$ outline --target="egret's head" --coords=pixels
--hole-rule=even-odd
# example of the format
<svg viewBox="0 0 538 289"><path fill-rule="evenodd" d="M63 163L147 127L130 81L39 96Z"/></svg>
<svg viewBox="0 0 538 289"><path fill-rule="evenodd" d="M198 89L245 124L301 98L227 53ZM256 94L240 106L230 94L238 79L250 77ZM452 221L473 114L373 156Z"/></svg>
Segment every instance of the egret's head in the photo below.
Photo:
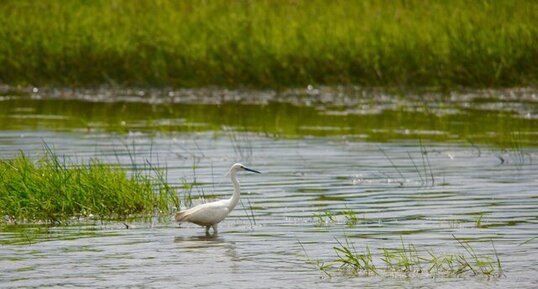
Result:
<svg viewBox="0 0 538 289"><path fill-rule="evenodd" d="M230 168L230 172L229 173L240 171L247 171L256 173L260 174L260 172L256 170L248 168L243 165L239 163L236 163Z"/></svg>

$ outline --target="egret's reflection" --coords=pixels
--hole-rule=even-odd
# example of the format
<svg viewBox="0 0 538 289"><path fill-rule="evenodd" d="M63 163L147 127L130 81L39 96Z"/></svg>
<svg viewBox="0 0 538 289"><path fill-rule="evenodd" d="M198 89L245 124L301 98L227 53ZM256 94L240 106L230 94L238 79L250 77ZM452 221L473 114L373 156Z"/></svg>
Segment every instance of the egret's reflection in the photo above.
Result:
<svg viewBox="0 0 538 289"><path fill-rule="evenodd" d="M227 263L232 272L237 273L239 269L238 264L239 260L235 246L235 242L229 241L224 238L217 235L199 235L195 236L191 236L187 237L181 236L174 237L174 242L187 251L192 253L196 252L196 257L202 252L208 253L221 260L220 264L223 265ZM225 257L224 260L218 257ZM205 250L209 248L214 250Z"/></svg>
<svg viewBox="0 0 538 289"><path fill-rule="evenodd" d="M180 243L182 247L187 248L195 248L218 247L229 247L234 248L234 242L228 241L224 238L217 235L198 235L196 236L190 236L186 237L182 236L177 236L173 239L175 243Z"/></svg>

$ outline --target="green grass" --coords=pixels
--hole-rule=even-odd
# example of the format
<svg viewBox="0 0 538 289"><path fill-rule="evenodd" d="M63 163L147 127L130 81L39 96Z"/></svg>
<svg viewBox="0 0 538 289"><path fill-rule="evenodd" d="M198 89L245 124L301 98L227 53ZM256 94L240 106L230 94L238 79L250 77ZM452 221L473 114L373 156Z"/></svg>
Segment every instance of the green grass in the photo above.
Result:
<svg viewBox="0 0 538 289"><path fill-rule="evenodd" d="M538 2L529 0L468 1L374 0L348 1L311 0L261 1L178 1L166 0L116 1L7 0L0 3L0 82L9 84L75 86L111 85L130 86L168 86L197 87L210 85L267 87L302 86L309 84L356 84L370 86L424 86L443 87L466 86L478 87L501 86L525 86L538 84Z"/></svg>
<svg viewBox="0 0 538 289"><path fill-rule="evenodd" d="M319 213L315 213L313 216L313 219L316 220L319 225L327 225L327 224L336 222L336 216L333 212L329 210L326 210Z"/></svg>
<svg viewBox="0 0 538 289"><path fill-rule="evenodd" d="M339 211L332 211L327 209L319 213L313 213L312 219L320 226L326 226L332 224L338 223L338 216L342 216L344 221L347 226L353 226L362 221L367 221L365 217L359 217L357 212L351 209L346 207L346 209Z"/></svg>
<svg viewBox="0 0 538 289"><path fill-rule="evenodd" d="M343 210L341 214L345 217L345 221L346 225L351 226L356 225L361 219L360 217L358 217L356 212L351 209L347 208L344 210ZM362 218L363 221L365 219L363 218Z"/></svg>
<svg viewBox="0 0 538 289"><path fill-rule="evenodd" d="M7 160L0 160L0 215L6 223L42 222L55 224L63 223L82 218L106 219L121 220L132 217L168 214L174 207L178 208L178 197L166 182L163 171L149 166L150 173L139 170L129 175L125 169L118 166L103 163L97 160L92 160L86 164L78 165L68 164L66 158L61 158L46 147L44 154L38 161L34 161L23 153L15 158Z"/></svg>
<svg viewBox="0 0 538 289"><path fill-rule="evenodd" d="M483 224L482 222L484 215L484 213L480 213L478 217L475 222L475 227L478 228L483 228Z"/></svg>
<svg viewBox="0 0 538 289"><path fill-rule="evenodd" d="M340 269L346 270L350 270L354 274L363 273L367 275L373 274L378 275L377 268L373 260L372 254L368 246L366 246L365 252L361 254L357 252L353 244L350 244L348 239L346 237L346 243L344 244L337 239L338 246L334 246L333 248L338 258L335 262L339 263Z"/></svg>
<svg viewBox="0 0 538 289"><path fill-rule="evenodd" d="M478 254L469 242L452 236L459 246L464 249L462 253L454 253L438 254L431 250L419 251L414 244L407 243L401 237L401 247L391 248L380 248L381 254L373 254L368 245L363 252L359 252L346 236L345 243L336 239L337 245L333 247L336 255L336 260L324 262L310 259L302 244L300 244L309 262L313 263L320 271L330 277L337 271L353 276L368 276L372 275L389 276L395 273L400 273L407 277L424 275L434 277L438 276L453 277L479 276L491 278L504 276L502 265L494 245L492 244L494 255Z"/></svg>

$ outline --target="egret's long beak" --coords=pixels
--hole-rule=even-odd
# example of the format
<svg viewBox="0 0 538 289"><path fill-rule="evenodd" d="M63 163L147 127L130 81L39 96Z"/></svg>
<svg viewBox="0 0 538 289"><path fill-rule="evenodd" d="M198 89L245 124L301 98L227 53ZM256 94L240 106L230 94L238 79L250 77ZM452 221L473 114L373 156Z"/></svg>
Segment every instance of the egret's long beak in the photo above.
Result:
<svg viewBox="0 0 538 289"><path fill-rule="evenodd" d="M245 167L243 167L244 170L260 174L262 173L256 170Z"/></svg>

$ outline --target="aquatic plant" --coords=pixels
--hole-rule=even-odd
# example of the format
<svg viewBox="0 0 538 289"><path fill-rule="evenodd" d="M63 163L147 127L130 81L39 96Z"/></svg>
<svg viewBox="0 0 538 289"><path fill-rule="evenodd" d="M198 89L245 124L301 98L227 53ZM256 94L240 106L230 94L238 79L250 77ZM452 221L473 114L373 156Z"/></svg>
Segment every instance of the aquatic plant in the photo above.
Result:
<svg viewBox="0 0 538 289"><path fill-rule="evenodd" d="M249 199L245 196L244 198L247 200L248 204L248 209L244 204L243 202L240 198L241 207L242 207L249 222L251 227L254 227L252 226L256 225L256 221L254 212L254 208L251 203Z"/></svg>
<svg viewBox="0 0 538 289"><path fill-rule="evenodd" d="M312 264L319 270L326 275L326 276L331 277L331 269L333 265L330 263L326 263L320 260L310 258L303 244L300 240L297 240L302 249L307 261L308 262Z"/></svg>
<svg viewBox="0 0 538 289"><path fill-rule="evenodd" d="M252 140L250 139L248 134L243 131L241 134L235 131L228 127L223 127L223 129L227 134L229 138L234 151L236 159L242 161L249 163L252 159L253 153Z"/></svg>
<svg viewBox="0 0 538 289"><path fill-rule="evenodd" d="M314 213L312 218L316 221L318 225L324 225L335 224L340 221L343 219L337 217L342 216L344 221L347 226L351 226L355 225L360 221L365 219L358 216L357 212L351 209L346 207L346 209L339 211L332 211L327 209L318 213Z"/></svg>
<svg viewBox="0 0 538 289"><path fill-rule="evenodd" d="M536 19L538 12L538 2L529 0L513 1L413 1L330 1L326 0L268 1L196 1L148 0L136 1L118 0L114 1L8 0L0 3L0 82L13 84L44 85L180 86L185 87L212 85L272 87L303 86L310 84L355 84L373 86L432 86L445 87L468 86L525 86L538 84L538 55Z"/></svg>
<svg viewBox="0 0 538 289"><path fill-rule="evenodd" d="M418 139L420 151L421 161L420 165L417 165L418 161L416 163L410 152L407 152L408 157L420 181L419 182L421 187L435 187L435 180L434 173L432 169L429 157L429 152L423 143L421 138ZM390 175L384 174L382 175L392 182L398 183L400 187L404 187L408 183L409 179L403 174L399 167L394 161L382 148L378 146L379 151L382 153L389 162L394 170L398 173L398 177L391 177Z"/></svg>
<svg viewBox="0 0 538 289"><path fill-rule="evenodd" d="M349 240L346 238L346 243L344 244L337 240L338 246L334 246L333 248L336 253L338 258L335 262L340 264L340 269L349 269L352 273L356 274L361 273L368 275L372 273L377 275L377 269L373 261L373 258L370 250L367 245L365 252L361 254L357 252L353 244L350 244Z"/></svg>
<svg viewBox="0 0 538 289"><path fill-rule="evenodd" d="M538 239L538 235L537 237L532 237L524 241L517 245L519 246L527 244L537 239Z"/></svg>
<svg viewBox="0 0 538 289"><path fill-rule="evenodd" d="M344 216L346 221L346 225L351 226L352 226L358 223L360 219L357 215L357 213L351 209L347 208L340 213Z"/></svg>
<svg viewBox="0 0 538 289"><path fill-rule="evenodd" d="M401 236L401 247L393 249L386 248L382 248L382 253L383 257L381 259L386 265L387 270L392 271L397 271L409 273L410 272L422 272L421 261L422 259L419 255L416 248L413 244L405 244Z"/></svg>
<svg viewBox="0 0 538 289"><path fill-rule="evenodd" d="M147 167L130 172L117 165L106 164L95 159L83 164L70 164L67 158L58 156L46 145L44 155L36 162L21 152L16 158L0 160L0 214L4 221L11 223L31 222L64 223L76 219L94 218L99 219L115 219L122 220L130 217L167 214L179 207L179 201L175 191L166 181L165 170L153 167L148 161Z"/></svg>
<svg viewBox="0 0 538 289"><path fill-rule="evenodd" d="M373 254L368 245L363 252L359 252L346 236L345 242L336 239L337 245L333 247L337 258L331 261L324 262L319 260L315 262L310 259L301 245L309 262L315 264L318 269L328 276L332 276L331 272L342 271L346 274L367 276L373 274L377 275L388 276L392 273L400 273L404 276L426 274L436 276L440 275L450 277L472 276L499 277L504 275L502 265L493 243L494 256L478 254L468 242L452 236L459 246L464 249L464 253L456 254L437 254L428 249L425 254L420 252L415 245L410 243L406 244L401 236L401 246L396 248L381 248L381 255L377 260L378 254Z"/></svg>
<svg viewBox="0 0 538 289"><path fill-rule="evenodd" d="M480 213L478 217L475 222L475 227L478 228L482 228L483 224L482 226L482 220L484 216L484 213Z"/></svg>
<svg viewBox="0 0 538 289"><path fill-rule="evenodd" d="M315 213L313 217L313 218L317 220L320 225L327 225L327 224L336 222L336 218L334 213L333 212L329 210L326 210L319 213Z"/></svg>

